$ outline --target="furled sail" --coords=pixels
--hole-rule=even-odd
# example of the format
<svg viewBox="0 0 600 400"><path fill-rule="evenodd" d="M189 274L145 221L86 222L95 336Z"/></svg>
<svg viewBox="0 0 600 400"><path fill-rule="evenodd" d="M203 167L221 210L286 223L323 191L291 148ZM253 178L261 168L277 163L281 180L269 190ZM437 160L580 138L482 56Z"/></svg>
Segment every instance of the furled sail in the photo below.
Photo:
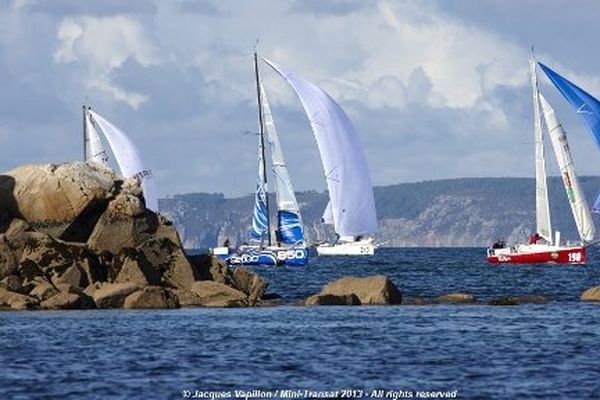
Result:
<svg viewBox="0 0 600 400"><path fill-rule="evenodd" d="M579 115L589 130L595 140L599 148L600 146L600 101L588 93L543 64L538 63L548 77ZM593 212L600 212L600 194L596 200L593 207Z"/></svg>
<svg viewBox="0 0 600 400"><path fill-rule="evenodd" d="M539 97L545 120L548 131L551 138L568 199L576 224L580 237L583 242L589 242L594 239L595 229L590 211L578 181L565 130L563 129L556 116L554 110L540 93Z"/></svg>
<svg viewBox="0 0 600 400"><path fill-rule="evenodd" d="M87 153L85 156L85 161L91 161L108 166L108 155L103 145L99 134L91 119L89 108L84 114L86 149Z"/></svg>
<svg viewBox="0 0 600 400"><path fill-rule="evenodd" d="M263 157L263 146L261 138L259 136L258 151L258 177L256 190L252 224L250 235L253 240L261 241L268 235L269 227L266 187L264 176Z"/></svg>
<svg viewBox="0 0 600 400"><path fill-rule="evenodd" d="M263 58L263 60L287 81L299 97L311 125L321 157L329 193L334 227L336 232L341 236L352 236L373 233L377 230L377 223L373 191L367 161L358 136L352 123L340 106L325 92L313 84L299 77L291 71L273 62Z"/></svg>
<svg viewBox="0 0 600 400"><path fill-rule="evenodd" d="M138 150L134 144L128 136L111 123L95 112L91 110L89 112L96 126L98 126L106 138L115 157L121 173L125 177L135 177L140 181L147 209L158 211L158 204L154 180L151 170L145 168Z"/></svg>
<svg viewBox="0 0 600 400"><path fill-rule="evenodd" d="M552 235L547 184L545 165L544 145L543 141L542 130L540 101L536 67L536 63L534 59L530 59L530 64L533 93L534 126L535 148L535 154L536 202L536 213L537 233L547 241L552 242Z"/></svg>
<svg viewBox="0 0 600 400"><path fill-rule="evenodd" d="M270 148L272 163L272 168L275 179L274 184L276 193L279 241L284 244L290 245L294 245L304 241L303 227L298 205L291 181L283 155L276 128L263 85L260 84L261 97L263 112L263 119Z"/></svg>

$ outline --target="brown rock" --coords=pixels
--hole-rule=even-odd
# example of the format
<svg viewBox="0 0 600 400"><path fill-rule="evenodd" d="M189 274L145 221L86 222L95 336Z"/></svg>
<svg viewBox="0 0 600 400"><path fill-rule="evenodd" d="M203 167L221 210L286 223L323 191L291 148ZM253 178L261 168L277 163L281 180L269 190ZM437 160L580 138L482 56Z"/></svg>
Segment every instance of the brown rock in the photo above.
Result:
<svg viewBox="0 0 600 400"><path fill-rule="evenodd" d="M21 278L19 276L15 275L9 275L0 281L0 287L4 287L6 289L13 292L22 292L23 282Z"/></svg>
<svg viewBox="0 0 600 400"><path fill-rule="evenodd" d="M543 304L548 303L548 299L543 296L539 295L520 295L516 296L508 296L497 298L492 300L487 304L491 305L504 306L509 306L525 304Z"/></svg>
<svg viewBox="0 0 600 400"><path fill-rule="evenodd" d="M361 305L359 298L355 294L345 295L334 295L326 294L324 295L318 294L309 297L306 299L304 304L307 306L326 305L339 305L343 306L352 305Z"/></svg>
<svg viewBox="0 0 600 400"><path fill-rule="evenodd" d="M128 283L109 283L104 285L94 292L93 298L97 308L121 308L127 296L139 289L138 285L130 282Z"/></svg>
<svg viewBox="0 0 600 400"><path fill-rule="evenodd" d="M29 293L29 295L36 298L41 301L43 301L59 293L59 291L51 284L43 278L37 278L33 281L34 287Z"/></svg>
<svg viewBox="0 0 600 400"><path fill-rule="evenodd" d="M191 287L191 291L199 297L201 302L199 305L207 307L243 307L248 305L247 297L244 293L240 291L220 283L212 281L196 281Z"/></svg>
<svg viewBox="0 0 600 400"><path fill-rule="evenodd" d="M199 296L190 290L186 289L173 289L173 291L179 300L179 304L183 307L198 307L203 306L203 299Z"/></svg>
<svg viewBox="0 0 600 400"><path fill-rule="evenodd" d="M114 282L119 283L132 282L136 284L140 287L151 285L158 285L160 282L160 277L156 271L146 262L143 256L138 259L127 257L123 263L121 269Z"/></svg>
<svg viewBox="0 0 600 400"><path fill-rule="evenodd" d="M234 287L247 295L249 304L254 305L258 303L263 297L268 286L267 282L256 273L243 267L238 267L234 270L233 275Z"/></svg>
<svg viewBox="0 0 600 400"><path fill-rule="evenodd" d="M195 272L187 258L182 248L177 248L172 250L163 275L163 281L174 288L189 289L197 279Z"/></svg>
<svg viewBox="0 0 600 400"><path fill-rule="evenodd" d="M53 296L43 301L40 306L45 309L88 309L95 308L94 303L91 298L86 296L81 293L63 292L59 292Z"/></svg>
<svg viewBox="0 0 600 400"><path fill-rule="evenodd" d="M473 295L466 293L450 293L439 296L436 300L437 302L444 303L461 304L474 303L475 299Z"/></svg>
<svg viewBox="0 0 600 400"><path fill-rule="evenodd" d="M600 301L600 286L595 286L584 291L581 295L580 299L583 301L589 301L593 302Z"/></svg>
<svg viewBox="0 0 600 400"><path fill-rule="evenodd" d="M6 277L15 273L17 269L17 261L13 252L8 245L4 240L0 239L0 279L4 279Z"/></svg>
<svg viewBox="0 0 600 400"><path fill-rule="evenodd" d="M73 264L68 266L58 267L54 269L51 278L51 282L56 286L62 285L64 284L73 287L83 288L87 287L89 283L86 275L82 269L76 264Z"/></svg>
<svg viewBox="0 0 600 400"><path fill-rule="evenodd" d="M170 309L179 307L179 302L177 296L162 287L151 286L153 287L146 287L131 294L126 298L123 307L126 309Z"/></svg>
<svg viewBox="0 0 600 400"><path fill-rule="evenodd" d="M375 276L362 278L356 277L344 277L328 284L321 290L320 295L329 295L341 296L355 294L359 299L362 305L380 305L401 304L402 297L400 291L387 277L380 275Z"/></svg>
<svg viewBox="0 0 600 400"><path fill-rule="evenodd" d="M22 294L9 291L3 288L0 288L0 308L11 308L17 310L22 310L31 309L35 308L38 304L37 300L31 297Z"/></svg>
<svg viewBox="0 0 600 400"><path fill-rule="evenodd" d="M188 257L189 260L195 269L198 280L210 280L230 286L234 286L235 285L232 271L225 262L213 256L201 254Z"/></svg>

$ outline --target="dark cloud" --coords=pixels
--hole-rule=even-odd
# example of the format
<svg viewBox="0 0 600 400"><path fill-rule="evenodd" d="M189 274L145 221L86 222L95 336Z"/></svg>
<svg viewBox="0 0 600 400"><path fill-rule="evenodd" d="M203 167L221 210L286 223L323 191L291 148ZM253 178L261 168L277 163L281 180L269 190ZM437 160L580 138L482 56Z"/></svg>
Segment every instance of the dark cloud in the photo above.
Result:
<svg viewBox="0 0 600 400"><path fill-rule="evenodd" d="M290 4L289 13L308 14L319 16L346 16L363 10L373 5L369 1L353 0L331 0L327 1L319 0L295 0Z"/></svg>
<svg viewBox="0 0 600 400"><path fill-rule="evenodd" d="M122 14L152 14L156 13L156 6L152 1L144 0L109 0L93 1L71 0L54 0L50 1L44 0L31 0L26 3L23 9L27 11L48 14L56 16L81 15L108 16Z"/></svg>

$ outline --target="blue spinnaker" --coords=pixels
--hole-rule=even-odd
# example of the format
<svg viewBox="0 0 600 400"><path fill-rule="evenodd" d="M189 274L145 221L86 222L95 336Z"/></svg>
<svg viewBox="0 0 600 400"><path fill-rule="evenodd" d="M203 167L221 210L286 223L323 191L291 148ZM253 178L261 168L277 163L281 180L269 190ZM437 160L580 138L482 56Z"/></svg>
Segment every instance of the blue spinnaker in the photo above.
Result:
<svg viewBox="0 0 600 400"><path fill-rule="evenodd" d="M263 186L259 180L255 197L255 202L254 206L252 226L250 234L251 238L258 241L262 240L268 232L268 220L266 202L266 194Z"/></svg>
<svg viewBox="0 0 600 400"><path fill-rule="evenodd" d="M551 81L566 99L583 121L588 128L600 149L600 101L576 85L560 75L545 65L538 62L541 68ZM600 212L600 194L593 205L592 211L596 212Z"/></svg>

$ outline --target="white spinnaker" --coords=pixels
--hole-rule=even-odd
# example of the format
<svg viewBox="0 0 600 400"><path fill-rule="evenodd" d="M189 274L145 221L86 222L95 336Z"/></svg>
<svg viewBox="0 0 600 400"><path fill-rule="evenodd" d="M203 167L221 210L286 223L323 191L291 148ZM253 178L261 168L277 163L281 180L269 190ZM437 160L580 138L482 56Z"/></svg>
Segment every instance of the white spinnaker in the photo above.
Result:
<svg viewBox="0 0 600 400"><path fill-rule="evenodd" d="M547 241L553 243L552 234L549 205L546 174L544 148L542 129L538 84L535 59L530 59L531 79L533 90L534 129L535 145L535 168L536 190L535 194L536 198L536 213L537 233Z"/></svg>
<svg viewBox="0 0 600 400"><path fill-rule="evenodd" d="M99 134L90 117L90 110L86 110L85 115L86 132L86 136L87 146L86 145L87 152L85 161L91 161L102 164L108 167L108 156L106 151L103 145Z"/></svg>
<svg viewBox="0 0 600 400"><path fill-rule="evenodd" d="M373 191L367 161L358 136L351 121L340 107L326 92L287 69L264 58L262 59L269 65L290 84L300 99L312 128L320 154L328 188L335 231L341 236L349 236L369 234L377 231L377 223Z"/></svg>
<svg viewBox="0 0 600 400"><path fill-rule="evenodd" d="M556 116L554 110L543 96L540 93L539 97L545 121L552 143L559 167L567 195L580 237L583 242L589 242L593 240L595 233L595 227L593 222L591 213L584 195L579 184L569 146L566 133Z"/></svg>
<svg viewBox="0 0 600 400"><path fill-rule="evenodd" d="M275 178L275 188L277 203L277 209L293 212L299 215L299 208L285 161L283 155L273 117L269 105L262 82L260 86L263 111L263 119L271 154L272 164L272 168Z"/></svg>
<svg viewBox="0 0 600 400"><path fill-rule="evenodd" d="M322 223L327 224L334 224L333 217L332 209L331 205L331 201L329 201L326 206L322 217Z"/></svg>
<svg viewBox="0 0 600 400"><path fill-rule="evenodd" d="M154 180L151 170L145 168L138 150L134 144L128 136L111 123L90 109L90 114L106 138L117 161L121 174L125 177L137 177L141 183L143 193L147 208L153 211L158 211L158 204Z"/></svg>

